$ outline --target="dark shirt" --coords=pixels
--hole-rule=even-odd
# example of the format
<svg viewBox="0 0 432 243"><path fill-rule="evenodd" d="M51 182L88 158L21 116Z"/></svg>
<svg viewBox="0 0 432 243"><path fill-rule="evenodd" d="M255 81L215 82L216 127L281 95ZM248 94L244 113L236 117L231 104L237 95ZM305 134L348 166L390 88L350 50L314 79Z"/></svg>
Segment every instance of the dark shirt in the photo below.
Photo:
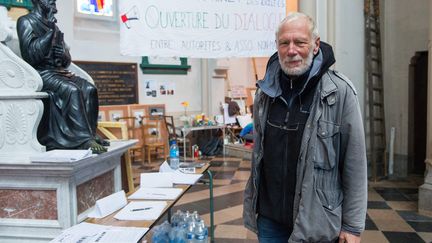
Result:
<svg viewBox="0 0 432 243"><path fill-rule="evenodd" d="M269 112L265 129L263 166L261 172L262 176L260 180L258 204L258 213L279 223L286 225L289 232L292 232L293 222L293 205L295 193L297 164L301 143L304 128L309 115L310 108L313 98L317 80L313 78L305 86L309 72L307 72L299 77L293 78L289 77L281 71L280 78L280 87L283 93L278 97L274 98L269 107Z"/></svg>

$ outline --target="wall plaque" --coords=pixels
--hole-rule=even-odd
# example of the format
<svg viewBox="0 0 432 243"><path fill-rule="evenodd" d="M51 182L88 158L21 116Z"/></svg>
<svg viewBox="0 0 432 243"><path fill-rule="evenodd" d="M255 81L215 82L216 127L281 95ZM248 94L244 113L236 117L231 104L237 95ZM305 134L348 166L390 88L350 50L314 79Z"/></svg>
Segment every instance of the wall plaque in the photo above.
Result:
<svg viewBox="0 0 432 243"><path fill-rule="evenodd" d="M115 105L134 104L138 103L138 87L137 64L133 63L122 63L100 62L95 62L75 61L73 62L86 71L94 80L98 91L99 101L99 105Z"/></svg>

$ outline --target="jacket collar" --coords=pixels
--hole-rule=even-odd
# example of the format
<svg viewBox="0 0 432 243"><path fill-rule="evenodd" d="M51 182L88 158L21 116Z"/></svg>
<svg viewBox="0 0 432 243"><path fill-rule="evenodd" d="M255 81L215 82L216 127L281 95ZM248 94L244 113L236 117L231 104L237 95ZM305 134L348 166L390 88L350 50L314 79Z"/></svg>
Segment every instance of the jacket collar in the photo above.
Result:
<svg viewBox="0 0 432 243"><path fill-rule="evenodd" d="M330 74L328 73L332 71L329 71L325 73L321 79L321 99L323 99L325 98L336 91L337 90L337 86L336 85L332 79Z"/></svg>

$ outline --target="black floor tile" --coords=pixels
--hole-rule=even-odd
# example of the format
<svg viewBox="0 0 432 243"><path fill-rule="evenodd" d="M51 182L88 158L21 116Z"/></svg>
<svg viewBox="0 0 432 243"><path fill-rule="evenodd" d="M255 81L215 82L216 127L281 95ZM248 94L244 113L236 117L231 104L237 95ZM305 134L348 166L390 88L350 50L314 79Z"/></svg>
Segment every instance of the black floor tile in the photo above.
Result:
<svg viewBox="0 0 432 243"><path fill-rule="evenodd" d="M188 211L191 213L195 211L197 211L199 215L203 215L209 213L209 204L207 203L198 203L192 202L194 203L182 204L184 205L174 206L172 210L173 215L177 210L180 210L184 212Z"/></svg>
<svg viewBox="0 0 432 243"><path fill-rule="evenodd" d="M432 222L423 222L407 221L408 224L417 232L432 232Z"/></svg>
<svg viewBox="0 0 432 243"><path fill-rule="evenodd" d="M218 172L214 174L213 178L216 179L232 179L235 173L235 171L227 171L223 172Z"/></svg>
<svg viewBox="0 0 432 243"><path fill-rule="evenodd" d="M239 167L241 160L237 161L211 161L211 166L217 166L222 167L220 166L229 167Z"/></svg>
<svg viewBox="0 0 432 243"><path fill-rule="evenodd" d="M213 161L210 162L212 168L213 167L219 167L223 165L224 163L224 161L215 161L217 160Z"/></svg>
<svg viewBox="0 0 432 243"><path fill-rule="evenodd" d="M374 187L375 191L379 194L387 201L417 201L418 199L418 190L413 188L407 188L403 189L399 188L388 188Z"/></svg>
<svg viewBox="0 0 432 243"><path fill-rule="evenodd" d="M397 212L405 221L422 222L432 222L432 217L429 217L421 215L416 212L412 211L397 211Z"/></svg>
<svg viewBox="0 0 432 243"><path fill-rule="evenodd" d="M388 240L391 243L425 243L425 242L420 236L415 233L399 232L382 232Z"/></svg>
<svg viewBox="0 0 432 243"><path fill-rule="evenodd" d="M245 180L232 180L230 184L233 184L245 182Z"/></svg>
<svg viewBox="0 0 432 243"><path fill-rule="evenodd" d="M366 216L365 226L365 230L378 230L377 226L375 224L370 218L367 214Z"/></svg>
<svg viewBox="0 0 432 243"><path fill-rule="evenodd" d="M388 204L384 201L368 201L368 203L367 208L370 209L391 209L390 205L389 207Z"/></svg>
<svg viewBox="0 0 432 243"><path fill-rule="evenodd" d="M398 188L397 190L402 193L409 194L418 194L418 188Z"/></svg>
<svg viewBox="0 0 432 243"><path fill-rule="evenodd" d="M412 201L411 198L410 198L403 194L399 192L392 192L382 191L378 191L376 192L387 201Z"/></svg>

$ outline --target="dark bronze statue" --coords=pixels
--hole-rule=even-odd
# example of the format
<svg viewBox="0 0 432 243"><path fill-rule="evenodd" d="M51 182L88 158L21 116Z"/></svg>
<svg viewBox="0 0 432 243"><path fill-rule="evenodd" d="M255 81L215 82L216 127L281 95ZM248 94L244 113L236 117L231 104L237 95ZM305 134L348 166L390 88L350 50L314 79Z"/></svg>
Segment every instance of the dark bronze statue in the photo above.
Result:
<svg viewBox="0 0 432 243"><path fill-rule="evenodd" d="M49 149L84 149L91 148L95 154L105 152L106 148L102 146L102 142L96 138L96 131L98 112L98 100L96 87L84 79L75 75L66 69L71 64L71 57L68 49L65 44L62 33L56 24L57 20L54 16L57 11L56 0L32 0L34 7L30 13L18 19L17 28L22 58L39 72L43 80L43 91L49 93L49 99L44 100L44 115L38 129L38 140Z"/></svg>

